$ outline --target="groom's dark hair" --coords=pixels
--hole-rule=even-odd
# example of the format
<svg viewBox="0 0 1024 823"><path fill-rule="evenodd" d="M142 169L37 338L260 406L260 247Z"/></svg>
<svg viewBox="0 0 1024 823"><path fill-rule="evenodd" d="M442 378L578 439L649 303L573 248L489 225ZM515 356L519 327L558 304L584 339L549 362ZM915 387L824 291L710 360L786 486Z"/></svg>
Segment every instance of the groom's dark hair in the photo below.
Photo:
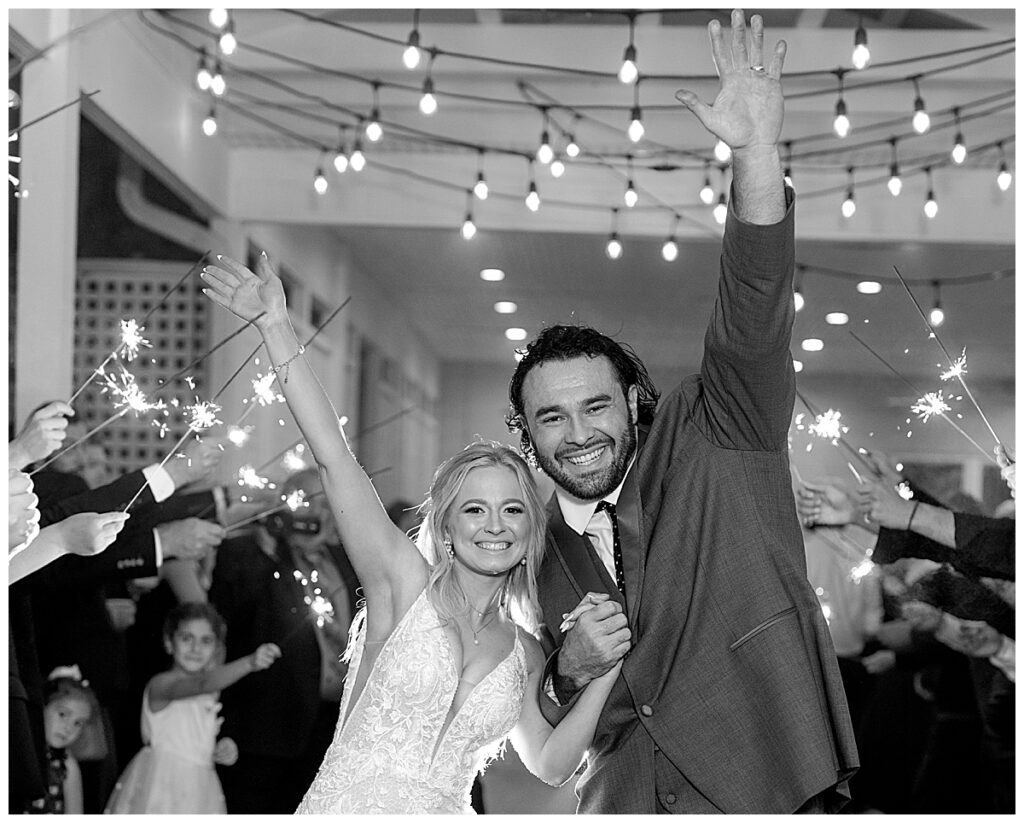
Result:
<svg viewBox="0 0 1024 823"><path fill-rule="evenodd" d="M524 379L531 369L548 361L567 360L583 356L592 358L600 356L608 357L616 374L619 384L626 397L631 386L637 386L637 423L648 424L652 422L660 395L641 360L628 344L620 343L590 327L573 325L555 325L545 329L525 348L517 349L520 359L509 385L510 406L505 418L509 431L520 433L520 449L530 464L536 466L533 444L525 424L522 394Z"/></svg>

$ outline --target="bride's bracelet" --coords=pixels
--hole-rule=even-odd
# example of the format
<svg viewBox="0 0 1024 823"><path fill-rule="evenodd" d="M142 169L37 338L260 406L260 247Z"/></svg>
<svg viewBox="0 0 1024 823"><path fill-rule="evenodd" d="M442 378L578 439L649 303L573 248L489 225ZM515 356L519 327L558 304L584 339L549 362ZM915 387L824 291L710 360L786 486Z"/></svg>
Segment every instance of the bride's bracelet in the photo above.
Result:
<svg viewBox="0 0 1024 823"><path fill-rule="evenodd" d="M271 366L271 371L277 376L283 368L284 372L283 382L287 384L288 378L288 372L290 364L299 357L304 354L305 350L304 345L300 344L296 352L284 362L275 366Z"/></svg>

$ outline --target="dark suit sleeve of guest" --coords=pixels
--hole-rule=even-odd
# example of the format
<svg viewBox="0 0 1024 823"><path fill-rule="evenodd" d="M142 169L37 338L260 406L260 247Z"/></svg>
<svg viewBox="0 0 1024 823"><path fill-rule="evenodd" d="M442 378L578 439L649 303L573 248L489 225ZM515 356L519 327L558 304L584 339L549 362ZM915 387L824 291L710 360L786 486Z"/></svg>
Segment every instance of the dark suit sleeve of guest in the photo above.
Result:
<svg viewBox="0 0 1024 823"><path fill-rule="evenodd" d="M260 576L252 562L246 562L247 557L251 559L251 538L240 537L223 541L218 548L216 563L209 592L209 599L224 619L230 631L241 620L247 619L254 611L256 602L260 595L259 588Z"/></svg>
<svg viewBox="0 0 1024 823"><path fill-rule="evenodd" d="M212 491L177 493L161 502L142 505L136 504L131 510L131 517L128 524L140 529L151 529L162 523L194 517L203 519L214 520L216 516L216 502Z"/></svg>
<svg viewBox="0 0 1024 823"><path fill-rule="evenodd" d="M1014 519L994 518L964 513L954 513L956 549L953 553L952 561L955 568L969 575L1015 580L1015 523Z"/></svg>
<svg viewBox="0 0 1024 823"><path fill-rule="evenodd" d="M56 593L62 590L83 588L112 582L156 575L158 571L154 538L151 530L143 530L134 533L122 534L99 555L85 557L77 555L64 555L37 572L31 578L34 584Z"/></svg>
<svg viewBox="0 0 1024 823"><path fill-rule="evenodd" d="M792 189L786 187L787 210L783 219L774 225L745 224L730 209L724 236L718 292L705 340L701 371L707 415L705 434L717 445L726 448L766 451L785 449L795 395L795 380L790 347L794 316L793 285L794 257L794 214Z"/></svg>
<svg viewBox="0 0 1024 823"><path fill-rule="evenodd" d="M95 512L102 513L116 510L129 502L147 481L141 470L124 475L111 483L101 487L49 505L40 511L40 523L45 526L62 520L74 514L85 512ZM154 499L148 485L138 499L138 503L153 503Z"/></svg>

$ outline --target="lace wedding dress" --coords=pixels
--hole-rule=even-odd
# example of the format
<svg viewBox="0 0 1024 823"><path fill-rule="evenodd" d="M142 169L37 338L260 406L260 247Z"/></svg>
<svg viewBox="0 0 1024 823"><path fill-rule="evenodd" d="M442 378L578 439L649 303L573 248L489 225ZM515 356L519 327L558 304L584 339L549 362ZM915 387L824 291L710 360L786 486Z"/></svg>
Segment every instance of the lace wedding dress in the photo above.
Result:
<svg viewBox="0 0 1024 823"><path fill-rule="evenodd" d="M348 710L352 686L360 667L365 642L365 610L357 617L351 658L338 727L318 773L296 813L330 814L345 813L471 813L470 792L474 777L499 752L506 737L519 718L527 677L525 653L517 631L513 649L468 695L449 723L449 714L459 683L459 673L443 626L424 589L384 644L349 715Z"/></svg>

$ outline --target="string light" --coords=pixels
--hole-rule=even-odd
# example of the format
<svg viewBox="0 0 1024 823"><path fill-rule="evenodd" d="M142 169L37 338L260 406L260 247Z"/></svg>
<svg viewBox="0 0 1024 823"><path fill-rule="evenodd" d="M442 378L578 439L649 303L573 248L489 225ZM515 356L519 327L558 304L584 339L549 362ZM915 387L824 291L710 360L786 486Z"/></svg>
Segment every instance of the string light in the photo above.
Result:
<svg viewBox="0 0 1024 823"><path fill-rule="evenodd" d="M419 108L422 113L427 116L433 115L436 111L438 106L436 98L434 95L434 85L431 73L436 52L431 51L430 61L428 65L427 72L423 85L423 93L419 104Z"/></svg>
<svg viewBox="0 0 1024 823"><path fill-rule="evenodd" d="M897 159L897 141L895 137L890 139L892 161L890 165L890 177L886 185L892 196L897 197L901 193L902 187L902 182L899 171L899 167Z"/></svg>
<svg viewBox="0 0 1024 823"><path fill-rule="evenodd" d="M226 91L226 82L223 75L221 63L219 59L215 63L214 71L210 80L209 88L212 93L217 96L223 96Z"/></svg>
<svg viewBox="0 0 1024 823"><path fill-rule="evenodd" d="M476 182L473 189L474 195L480 200L486 200L489 193L489 189L484 176L483 169L483 158L484 154L482 150L478 152L478 172Z"/></svg>
<svg viewBox="0 0 1024 823"><path fill-rule="evenodd" d="M867 67L870 62L871 56L867 41L867 34L862 22L862 18L859 17L854 39L854 48L852 54L851 61L855 69L861 70Z"/></svg>
<svg viewBox="0 0 1024 823"><path fill-rule="evenodd" d="M794 278L793 295L794 293L794 309L797 313L804 308L805 302L802 292L802 277L804 270L804 266L797 264L796 271Z"/></svg>
<svg viewBox="0 0 1024 823"><path fill-rule="evenodd" d="M317 167L314 179L314 188L317 193L321 195L325 194L328 189L328 180L324 175L322 167Z"/></svg>
<svg viewBox="0 0 1024 823"><path fill-rule="evenodd" d="M383 134L383 130L380 124L379 93L379 82L373 82L373 106L364 132L368 140L372 142L379 142L382 138Z"/></svg>
<svg viewBox="0 0 1024 823"><path fill-rule="evenodd" d="M349 160L345 151L346 139L346 128L343 124L340 128L339 144L333 160L333 164L338 173L345 173L349 165Z"/></svg>
<svg viewBox="0 0 1024 823"><path fill-rule="evenodd" d="M566 169L564 162L556 157L552 162L549 167L552 176L557 179L563 175Z"/></svg>
<svg viewBox="0 0 1024 823"><path fill-rule="evenodd" d="M929 130L930 126L930 118L925 108L925 105L919 89L918 80L920 76L912 78L915 90L914 111L912 122L914 130L919 134L923 134Z"/></svg>
<svg viewBox="0 0 1024 823"><path fill-rule="evenodd" d="M926 199L924 206L924 213L929 219L933 219L936 215L938 211L938 205L934 195L932 184L931 169L925 167L925 171L928 181L928 189Z"/></svg>
<svg viewBox="0 0 1024 823"><path fill-rule="evenodd" d="M212 8L209 13L208 17L210 24L219 30L225 26L229 17L227 9L223 8Z"/></svg>
<svg viewBox="0 0 1024 823"><path fill-rule="evenodd" d="M631 121L627 131L630 140L635 143L640 141L645 133L645 128L642 122L642 114L640 106L634 106L631 110Z"/></svg>
<svg viewBox="0 0 1024 823"><path fill-rule="evenodd" d="M609 258L613 260L618 260L623 255L623 247L617 232L617 228L618 208L612 209L612 231L606 246L606 253Z"/></svg>
<svg viewBox="0 0 1024 823"><path fill-rule="evenodd" d="M216 117L216 110L215 106L212 106L202 124L202 130L206 136L211 137L217 132L218 128Z"/></svg>
<svg viewBox="0 0 1024 823"><path fill-rule="evenodd" d="M713 215L715 220L719 225L723 225L726 221L727 213L728 210L726 200L726 196L723 191L719 196L718 201L713 210Z"/></svg>
<svg viewBox="0 0 1024 823"><path fill-rule="evenodd" d="M710 177L710 161L705 161L705 173L702 188L700 189L699 196L700 201L706 205L711 205L714 201L714 191L711 184Z"/></svg>
<svg viewBox="0 0 1024 823"><path fill-rule="evenodd" d="M663 245L661 251L663 259L667 262L673 262L677 259L679 252L676 236L679 223L680 223L680 217L677 213L674 217L672 229L668 238Z"/></svg>
<svg viewBox="0 0 1024 823"><path fill-rule="evenodd" d="M539 147L536 153L536 157L539 162L545 165L550 164L554 157L554 152L550 143L550 135L548 125L548 119L547 108L542 108L543 120L543 124Z"/></svg>
<svg viewBox="0 0 1024 823"><path fill-rule="evenodd" d="M846 196L841 206L841 211L843 216L848 219L852 217L856 211L856 205L854 199L854 194L853 167L848 167L847 170L849 181L846 192Z"/></svg>
<svg viewBox="0 0 1024 823"><path fill-rule="evenodd" d="M636 62L636 49L634 43L635 23L636 13L629 13L629 42L624 52L623 62L618 74L619 81L626 85L635 82L639 74Z"/></svg>
<svg viewBox="0 0 1024 823"><path fill-rule="evenodd" d="M418 30L419 16L419 8L413 11L414 16L413 29L408 38L407 45L402 57L403 63L407 69L414 70L419 64L421 57L419 45L420 43L420 35Z"/></svg>
<svg viewBox="0 0 1024 823"><path fill-rule="evenodd" d="M625 205L629 208L635 207L639 199L639 196L635 189L632 177L632 157L630 154L627 158L628 169L627 186L624 195L624 199Z"/></svg>
<svg viewBox="0 0 1024 823"><path fill-rule="evenodd" d="M537 212L541 206L541 201L534 178L532 162L530 165L530 179L528 193L525 199L526 206L533 212Z"/></svg>
<svg viewBox="0 0 1024 823"><path fill-rule="evenodd" d="M944 323L945 315L941 305L940 294L940 284L938 280L933 280L932 284L934 292L934 302L933 307L929 313L929 323L934 327L940 326Z"/></svg>
<svg viewBox="0 0 1024 823"><path fill-rule="evenodd" d="M580 148L576 141L575 134L576 125L580 119L579 115L575 115L573 123L573 129L568 135L568 141L565 148L565 154L570 158L575 158L579 156L580 152Z"/></svg>
<svg viewBox="0 0 1024 823"><path fill-rule="evenodd" d="M467 241L472 239L478 231L473 219L472 202L473 195L472 191L467 191L467 210L461 230L462 237Z"/></svg>
<svg viewBox="0 0 1024 823"><path fill-rule="evenodd" d="M349 164L355 173L362 171L366 164L366 160L362 150L362 142L360 137L356 136L354 143L353 150L349 158Z"/></svg>
<svg viewBox="0 0 1024 823"><path fill-rule="evenodd" d="M200 55L196 78L196 83L199 89L203 91L211 90L212 76L208 66L208 57L205 47L199 50Z"/></svg>
<svg viewBox="0 0 1024 823"><path fill-rule="evenodd" d="M223 32L219 40L219 47L222 53L227 56L231 56L236 51L238 43L234 33L234 22L229 17L227 21Z"/></svg>
<svg viewBox="0 0 1024 823"><path fill-rule="evenodd" d="M784 147L785 157L783 175L784 173L784 183L791 188L794 188L791 169L792 155L792 141L784 141Z"/></svg>
<svg viewBox="0 0 1024 823"><path fill-rule="evenodd" d="M841 138L845 138L848 134L850 130L850 121L847 115L847 108L843 96L843 81L844 71L840 69L836 72L839 84L839 96L835 110L835 116L833 126L834 132Z"/></svg>
<svg viewBox="0 0 1024 823"><path fill-rule="evenodd" d="M999 150L1001 159L997 177L997 185L1003 191L1007 191L1012 183L1013 177L1008 168L1003 144L1001 141L996 145Z"/></svg>
<svg viewBox="0 0 1024 823"><path fill-rule="evenodd" d="M960 110L955 106L952 111L955 119L957 130L954 139L954 145L951 154L952 160L958 165L962 164L967 156L967 148L961 130Z"/></svg>
<svg viewBox="0 0 1024 823"><path fill-rule="evenodd" d="M730 147L725 142L718 138L714 148L714 157L721 163L727 163L730 161L732 153Z"/></svg>

